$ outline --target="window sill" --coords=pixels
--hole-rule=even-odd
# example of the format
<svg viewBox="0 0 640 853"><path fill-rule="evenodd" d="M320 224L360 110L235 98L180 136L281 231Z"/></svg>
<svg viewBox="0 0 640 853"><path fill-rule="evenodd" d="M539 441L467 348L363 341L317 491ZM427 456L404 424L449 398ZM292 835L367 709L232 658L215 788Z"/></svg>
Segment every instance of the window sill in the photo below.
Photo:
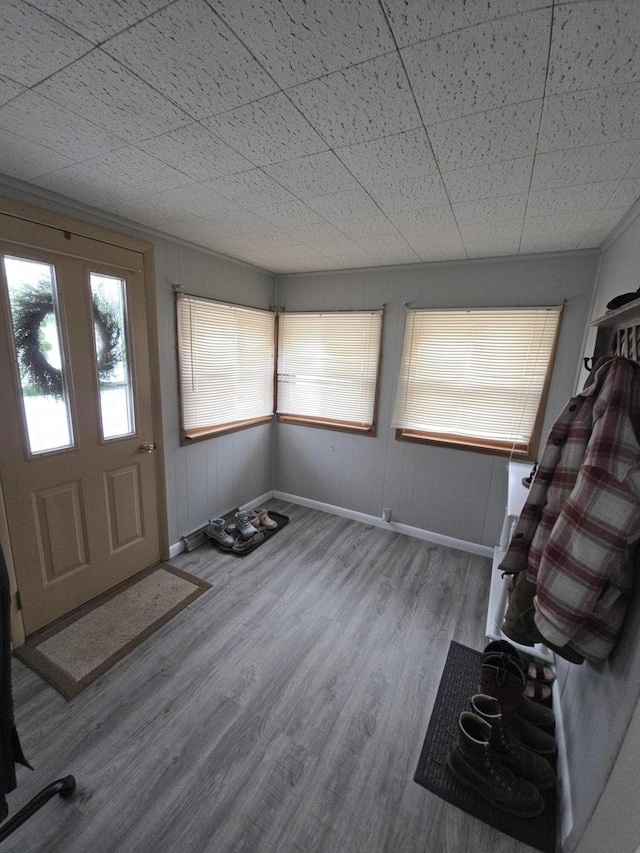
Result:
<svg viewBox="0 0 640 853"><path fill-rule="evenodd" d="M353 433L362 435L375 437L376 433L375 424L368 426L358 424L307 417L295 415L277 414L277 421L280 423L286 423L344 432Z"/></svg>
<svg viewBox="0 0 640 853"><path fill-rule="evenodd" d="M195 442L205 440L246 429L258 425L272 422L272 414L262 417L249 420L230 423L218 426L182 431L181 446L189 445Z"/></svg>
<svg viewBox="0 0 640 853"><path fill-rule="evenodd" d="M508 445L503 442L493 442L489 440L466 438L455 436L438 435L400 429L396 429L396 440L426 444L488 454L506 456L510 458L526 460L533 460L532 450L528 446L522 445Z"/></svg>

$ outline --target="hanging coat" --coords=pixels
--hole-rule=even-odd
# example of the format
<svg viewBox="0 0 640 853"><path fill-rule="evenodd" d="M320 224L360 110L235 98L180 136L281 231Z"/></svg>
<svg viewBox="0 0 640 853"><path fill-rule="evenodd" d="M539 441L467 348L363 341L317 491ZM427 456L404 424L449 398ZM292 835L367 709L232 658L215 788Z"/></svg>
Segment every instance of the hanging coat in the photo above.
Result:
<svg viewBox="0 0 640 853"><path fill-rule="evenodd" d="M515 581L520 594L511 596L505 620L505 632L532 620L539 635L529 641L543 641L570 660L577 655L595 661L607 658L620 632L633 583L634 563L632 544L640 538L640 364L617 356L598 370L594 383L569 401L551 431L508 551L498 569L508 573L526 572L526 583Z"/></svg>

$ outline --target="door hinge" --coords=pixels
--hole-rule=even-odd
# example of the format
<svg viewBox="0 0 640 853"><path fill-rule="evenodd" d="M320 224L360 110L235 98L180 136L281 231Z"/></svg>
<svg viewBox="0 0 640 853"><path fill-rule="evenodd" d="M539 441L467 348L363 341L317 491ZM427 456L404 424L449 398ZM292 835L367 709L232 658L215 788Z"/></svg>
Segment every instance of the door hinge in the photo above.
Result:
<svg viewBox="0 0 640 853"><path fill-rule="evenodd" d="M18 589L15 596L16 598L16 605L18 610L22 610L22 604L21 599L20 592Z"/></svg>

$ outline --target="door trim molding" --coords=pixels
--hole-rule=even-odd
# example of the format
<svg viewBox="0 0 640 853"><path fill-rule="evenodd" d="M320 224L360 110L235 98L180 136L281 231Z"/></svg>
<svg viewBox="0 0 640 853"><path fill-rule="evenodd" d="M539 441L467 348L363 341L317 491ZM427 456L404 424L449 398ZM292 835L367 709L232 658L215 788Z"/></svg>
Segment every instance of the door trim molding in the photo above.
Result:
<svg viewBox="0 0 640 853"><path fill-rule="evenodd" d="M162 417L161 388L154 250L153 244L119 232L24 202L0 196L0 213L51 228L140 253L143 258L149 358L152 398L152 412L154 439L161 450L164 437ZM24 644L25 639L24 624L14 594L18 587L13 562L13 558L0 483L0 539L6 559L12 593L11 636L13 647ZM169 558L168 518L164 451L155 454L160 559L165 560Z"/></svg>

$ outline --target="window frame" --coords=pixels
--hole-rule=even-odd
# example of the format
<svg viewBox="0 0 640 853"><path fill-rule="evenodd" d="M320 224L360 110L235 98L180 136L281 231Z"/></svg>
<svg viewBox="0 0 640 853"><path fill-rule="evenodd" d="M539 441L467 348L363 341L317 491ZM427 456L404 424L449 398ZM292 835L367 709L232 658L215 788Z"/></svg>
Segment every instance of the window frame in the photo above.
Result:
<svg viewBox="0 0 640 853"><path fill-rule="evenodd" d="M488 311L557 311L557 323L549 354L545 375L535 417L527 445L523 446L516 443L471 436L462 436L451 433L439 433L422 431L405 427L395 427L395 440L503 456L524 460L536 460L542 436L542 430L557 351L563 317L563 305L545 305L543 306L511 306L490 308L409 309L407 315L411 310L422 313L457 312L464 314ZM399 388L400 377L396 389L396 396ZM405 344L403 335L403 358Z"/></svg>
<svg viewBox="0 0 640 853"><path fill-rule="evenodd" d="M276 315L272 310L255 307L185 292L181 290L175 290L176 352L178 377L178 400L180 416L180 444L185 447L197 442L236 432L273 421L273 404L276 396L272 397L272 411L266 415L226 422L222 424L186 429L184 423L183 360L184 356L180 322L180 313L179 304L182 299L192 299L226 308L243 310L271 315L274 322L273 335L274 383L277 354L277 340Z"/></svg>
<svg viewBox="0 0 640 853"><path fill-rule="evenodd" d="M276 359L275 382L275 399L276 419L278 423L292 424L367 436L375 437L377 433L377 426L383 346L384 320L385 310L377 309L313 311L296 311L279 313L276 326ZM380 319L379 337L377 342L378 348L375 370L375 384L372 403L371 424L367 425L352 421L334 419L313 415L305 415L282 412L278 412L279 399L278 395L279 383L279 366L281 347L281 318L287 314L304 316L359 315L367 316L379 315Z"/></svg>

